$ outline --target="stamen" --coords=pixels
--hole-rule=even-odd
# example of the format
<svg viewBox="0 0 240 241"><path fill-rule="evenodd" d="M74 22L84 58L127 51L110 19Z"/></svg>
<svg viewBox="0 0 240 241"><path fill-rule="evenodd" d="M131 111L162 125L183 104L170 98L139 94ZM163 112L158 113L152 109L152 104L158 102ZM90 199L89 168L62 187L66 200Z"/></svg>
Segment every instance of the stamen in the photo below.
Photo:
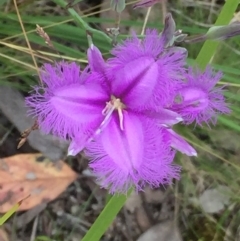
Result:
<svg viewBox="0 0 240 241"><path fill-rule="evenodd" d="M105 117L101 123L99 127L94 133L86 142L88 143L94 140L94 136L95 137L101 133L102 131L108 124L111 119L111 116L114 111L115 110L119 111L118 112L120 124L120 129L123 130L123 114L122 109L126 108L124 107L126 106L122 103L121 103L120 99L118 99L113 96L111 96L111 100L110 101L106 103L106 107L102 110L102 113Z"/></svg>
<svg viewBox="0 0 240 241"><path fill-rule="evenodd" d="M120 124L120 129L123 130L124 129L123 126L123 116L122 109L118 109L118 112Z"/></svg>
<svg viewBox="0 0 240 241"><path fill-rule="evenodd" d="M110 109L109 107L108 110L104 119L100 125L99 129L101 129L102 131L103 127L105 127L106 123L108 123L108 121L110 118L110 117L112 114L115 108L114 107L113 105Z"/></svg>
<svg viewBox="0 0 240 241"><path fill-rule="evenodd" d="M107 115L109 112L109 110L110 112L113 107L113 111L115 107L110 103L112 102L106 102L106 106L103 110L102 113L103 115Z"/></svg>
<svg viewBox="0 0 240 241"><path fill-rule="evenodd" d="M126 107L125 106L121 101L121 100L113 96L111 96L111 100L110 101L106 103L106 107L103 109L102 114L106 116L100 126L100 130L102 126L105 126L106 121L107 121L115 109L116 110L118 111L120 125L120 129L123 130L123 114L122 110Z"/></svg>

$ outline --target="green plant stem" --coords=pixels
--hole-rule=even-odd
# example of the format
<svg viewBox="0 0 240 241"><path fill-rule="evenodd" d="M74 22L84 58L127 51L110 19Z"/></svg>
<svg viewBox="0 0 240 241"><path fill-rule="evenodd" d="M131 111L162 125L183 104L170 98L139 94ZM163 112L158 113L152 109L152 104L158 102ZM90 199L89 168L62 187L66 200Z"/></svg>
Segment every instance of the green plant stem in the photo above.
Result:
<svg viewBox="0 0 240 241"><path fill-rule="evenodd" d="M130 190L127 195L118 195L112 196L101 213L88 231L87 233L81 241L98 241L106 231L115 218L118 213L121 209L126 201L128 196L131 192L131 190Z"/></svg>
<svg viewBox="0 0 240 241"><path fill-rule="evenodd" d="M107 42L111 44L112 40L108 35L101 31L93 28L89 26L77 12L72 8L67 8L68 11L72 17L76 22L79 26L87 31L91 32L91 33L99 36L106 40ZM60 6L64 8L65 8L67 4L66 3L64 0L53 0L53 2L54 2Z"/></svg>

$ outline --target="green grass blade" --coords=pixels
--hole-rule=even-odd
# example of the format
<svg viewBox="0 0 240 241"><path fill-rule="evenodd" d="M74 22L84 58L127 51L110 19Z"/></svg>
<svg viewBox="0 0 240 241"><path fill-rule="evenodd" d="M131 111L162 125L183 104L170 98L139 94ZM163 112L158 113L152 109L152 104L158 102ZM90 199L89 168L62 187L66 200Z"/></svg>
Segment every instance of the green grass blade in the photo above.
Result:
<svg viewBox="0 0 240 241"><path fill-rule="evenodd" d="M227 126L228 127L229 127L233 130L237 132L240 132L240 128L239 124L238 124L235 122L234 122L227 118L223 116L219 116L218 119L219 122Z"/></svg>
<svg viewBox="0 0 240 241"><path fill-rule="evenodd" d="M98 217L82 240L83 241L98 241L106 231L115 218L118 213L121 209L127 199L127 195L116 195L111 197L111 198L108 202L103 210Z"/></svg>
<svg viewBox="0 0 240 241"><path fill-rule="evenodd" d="M1 217L0 218L0 226L4 224L15 212L16 214L16 212L24 200L28 198L29 196L21 200L17 203L6 213Z"/></svg>
<svg viewBox="0 0 240 241"><path fill-rule="evenodd" d="M112 41L112 39L103 32L99 30L93 28L88 25L87 22L84 21L73 8L68 8L68 11L72 17L76 22L76 23L80 25L80 27L81 27L87 31L91 32L91 33L104 39L109 43L113 42ZM55 3L62 7L66 7L67 4L66 3L64 0L53 0Z"/></svg>
<svg viewBox="0 0 240 241"><path fill-rule="evenodd" d="M19 208L19 204L18 203L16 204L6 213L1 217L0 218L0 226L4 224L18 209Z"/></svg>

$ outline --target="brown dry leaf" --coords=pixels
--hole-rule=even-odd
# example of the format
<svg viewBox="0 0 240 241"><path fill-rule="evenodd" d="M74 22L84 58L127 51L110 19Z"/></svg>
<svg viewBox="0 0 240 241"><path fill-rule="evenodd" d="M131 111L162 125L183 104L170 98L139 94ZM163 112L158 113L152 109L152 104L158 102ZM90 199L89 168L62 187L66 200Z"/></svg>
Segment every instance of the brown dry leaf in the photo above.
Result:
<svg viewBox="0 0 240 241"><path fill-rule="evenodd" d="M58 161L62 168L57 168L51 161L41 161L45 158L40 154L20 154L5 158L0 160L0 212L2 213L6 212L15 204L20 200L30 195L26 200L24 200L18 210L27 210L39 204L48 202L54 199L67 188L68 185L76 179L76 173L62 161Z"/></svg>

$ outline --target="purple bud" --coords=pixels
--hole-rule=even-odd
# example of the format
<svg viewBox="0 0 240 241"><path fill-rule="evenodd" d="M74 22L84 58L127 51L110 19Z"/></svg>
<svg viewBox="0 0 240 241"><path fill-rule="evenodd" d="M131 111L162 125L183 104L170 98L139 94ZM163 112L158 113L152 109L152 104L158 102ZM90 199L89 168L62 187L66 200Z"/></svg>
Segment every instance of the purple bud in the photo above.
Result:
<svg viewBox="0 0 240 241"><path fill-rule="evenodd" d="M215 87L216 83L220 80L222 76L221 72L216 73L209 67L202 73L199 71L195 73L190 68L186 76L186 83L177 91L177 95L175 97L175 102L172 108L175 112L179 113L184 119L184 123L189 124L195 121L200 125L204 122L207 124L211 123L214 124L216 123L216 117L220 114L226 114L230 112L225 100L223 93L223 87Z"/></svg>
<svg viewBox="0 0 240 241"><path fill-rule="evenodd" d="M147 7L151 7L157 3L161 2L163 0L143 0L137 3L133 6L133 9Z"/></svg>
<svg viewBox="0 0 240 241"><path fill-rule="evenodd" d="M185 39L185 42L188 43L193 43L202 42L208 40L215 40L222 41L240 34L240 22L234 22L230 24L225 26L217 26L211 27L207 33L199 35L191 36Z"/></svg>
<svg viewBox="0 0 240 241"><path fill-rule="evenodd" d="M208 33L206 34L207 38L207 39L220 40L220 41L223 40L233 37L240 34L240 22L234 22L230 24L225 26L215 26L209 29Z"/></svg>
<svg viewBox="0 0 240 241"><path fill-rule="evenodd" d="M98 48L97 48L92 44L88 50L87 49L87 53L89 64L91 71L95 71L95 72L103 74L104 72L105 67L105 63L101 53Z"/></svg>

